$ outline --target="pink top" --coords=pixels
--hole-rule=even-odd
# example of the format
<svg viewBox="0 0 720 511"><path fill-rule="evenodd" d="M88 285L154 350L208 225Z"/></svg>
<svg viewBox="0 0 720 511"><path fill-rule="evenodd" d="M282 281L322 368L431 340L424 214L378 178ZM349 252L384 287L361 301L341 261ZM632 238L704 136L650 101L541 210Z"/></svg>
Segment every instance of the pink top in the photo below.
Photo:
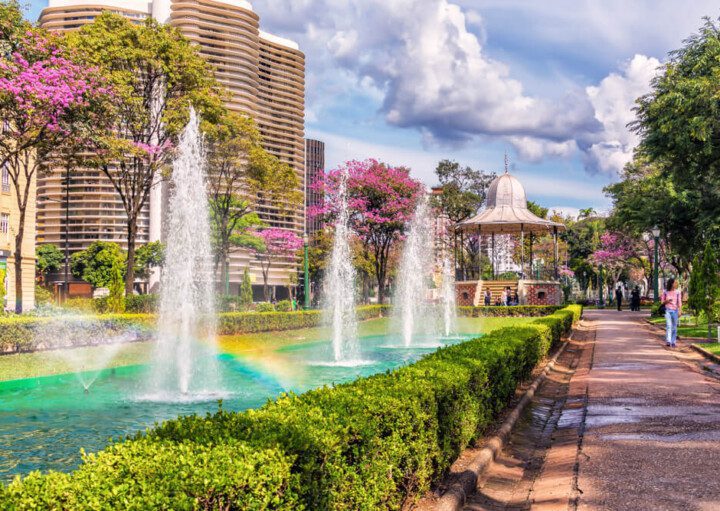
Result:
<svg viewBox="0 0 720 511"><path fill-rule="evenodd" d="M666 309L680 311L682 307L682 294L678 289L673 291L667 291L663 292L662 298L662 302L665 302Z"/></svg>

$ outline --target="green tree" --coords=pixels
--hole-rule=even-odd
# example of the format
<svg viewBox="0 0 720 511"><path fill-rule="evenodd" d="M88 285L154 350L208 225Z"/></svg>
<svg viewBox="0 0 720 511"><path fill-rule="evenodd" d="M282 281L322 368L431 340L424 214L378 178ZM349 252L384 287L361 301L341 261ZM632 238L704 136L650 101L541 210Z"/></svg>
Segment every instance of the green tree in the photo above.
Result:
<svg viewBox="0 0 720 511"><path fill-rule="evenodd" d="M243 278L240 289L240 302L243 307L247 309L252 305L253 301L253 294L252 283L248 268L245 268L243 274Z"/></svg>
<svg viewBox="0 0 720 511"><path fill-rule="evenodd" d="M135 267L135 276L145 280L149 278L151 269L162 266L164 264L165 256L165 246L159 241L154 242L150 242L140 247L136 250Z"/></svg>
<svg viewBox="0 0 720 511"><path fill-rule="evenodd" d="M37 273L45 279L49 272L57 272L62 268L65 258L64 254L55 244L44 244L36 246L36 267Z"/></svg>
<svg viewBox="0 0 720 511"><path fill-rule="evenodd" d="M119 314L125 312L125 292L123 274L123 266L121 260L116 260L112 266L110 274L110 280L108 285L109 291L109 295L107 301L108 312Z"/></svg>
<svg viewBox="0 0 720 511"><path fill-rule="evenodd" d="M711 242L707 241L701 260L697 256L691 273L689 291L689 305L697 314L698 310L704 314L708 322L708 339L712 338L712 325L720 320L720 277L717 259L717 255L714 251Z"/></svg>
<svg viewBox="0 0 720 511"><path fill-rule="evenodd" d="M189 109L193 106L207 123L216 122L225 112L219 87L210 67L200 55L197 46L190 43L177 29L150 19L141 24L136 24L119 15L106 12L79 30L68 33L67 40L87 65L96 67L104 71L107 81L115 91L111 98L108 115L112 122L109 130L98 141L98 166L109 180L120 197L125 211L128 252L125 275L126 294L132 293L135 274L136 240L139 218L149 199L150 191L157 183L170 160L179 135L189 120Z"/></svg>
<svg viewBox="0 0 720 511"><path fill-rule="evenodd" d="M706 18L699 31L685 40L681 48L672 52L661 73L653 80L651 92L638 100L637 121L631 125L642 139L637 151L658 174L654 182L660 185L669 206L667 210L671 215L678 215L680 205L688 223L681 225L673 221L674 250L682 254L687 262L700 251L707 240L717 243L720 239L720 146L717 142L720 138L720 79L720 26L717 21ZM684 245L677 244L678 239L683 239Z"/></svg>
<svg viewBox="0 0 720 511"><path fill-rule="evenodd" d="M475 170L468 166L462 167L459 163L449 160L441 160L437 166L435 172L443 191L436 200L436 204L448 217L452 221L456 223L466 219L476 214L485 201L488 186L495 177L495 174L487 174L480 170Z"/></svg>
<svg viewBox="0 0 720 511"><path fill-rule="evenodd" d="M88 248L72 255L71 260L71 270L73 275L91 284L94 288L107 287L112 280L114 268L119 264L126 264L126 256L118 244L110 242L96 241L91 244Z"/></svg>
<svg viewBox="0 0 720 511"><path fill-rule="evenodd" d="M697 246L698 234L695 229L692 214L693 208L688 201L688 195L677 193L670 174L663 171L661 164L649 163L646 157L639 156L626 166L622 174L622 180L605 188L605 192L613 200L613 210L607 220L608 228L614 231L622 232L639 239L657 225L665 236L661 241L663 259L683 273L688 271L693 257L703 246Z"/></svg>
<svg viewBox="0 0 720 511"><path fill-rule="evenodd" d="M549 209L541 206L537 203L533 201L527 200L527 206L530 211L537 216L544 219L547 218L548 213Z"/></svg>

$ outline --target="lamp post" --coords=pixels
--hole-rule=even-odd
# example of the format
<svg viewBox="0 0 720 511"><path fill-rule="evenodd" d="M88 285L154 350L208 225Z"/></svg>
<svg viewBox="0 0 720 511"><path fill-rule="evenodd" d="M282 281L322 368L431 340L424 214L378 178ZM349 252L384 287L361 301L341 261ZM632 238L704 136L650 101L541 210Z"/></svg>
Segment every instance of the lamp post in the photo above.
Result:
<svg viewBox="0 0 720 511"><path fill-rule="evenodd" d="M309 310L310 306L310 294L309 271L309 249L308 236L305 232L303 237L304 247L304 308Z"/></svg>
<svg viewBox="0 0 720 511"><path fill-rule="evenodd" d="M654 240L654 274L653 278L654 284L654 302L655 304L659 303L659 241L660 231L659 227L655 226L651 230Z"/></svg>

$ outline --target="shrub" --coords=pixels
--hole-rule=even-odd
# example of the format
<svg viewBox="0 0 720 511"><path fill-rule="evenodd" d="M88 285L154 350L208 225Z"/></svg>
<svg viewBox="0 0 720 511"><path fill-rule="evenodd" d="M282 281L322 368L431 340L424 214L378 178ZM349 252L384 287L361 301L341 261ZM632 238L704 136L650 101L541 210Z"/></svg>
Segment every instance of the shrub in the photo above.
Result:
<svg viewBox="0 0 720 511"><path fill-rule="evenodd" d="M292 311L292 302L289 300L285 300L278 302L275 307L275 310L279 312L288 312Z"/></svg>
<svg viewBox="0 0 720 511"><path fill-rule="evenodd" d="M314 390L300 396L285 395L259 409L238 413L222 411L203 417L193 415L172 420L132 439L85 458L85 462L73 475L34 473L0 489L0 508L17 509L286 509L331 510L400 509L408 497L428 489L431 483L440 479L461 450L483 434L497 413L505 407L518 385L579 317L583 308L573 305L527 325L496 330L482 338L441 349L408 366L341 385Z"/></svg>
<svg viewBox="0 0 720 511"><path fill-rule="evenodd" d="M525 305L519 306L464 306L458 307L458 315L466 317L512 317L516 316L535 317L545 316L561 309L563 306Z"/></svg>
<svg viewBox="0 0 720 511"><path fill-rule="evenodd" d="M51 304L53 301L53 296L52 292L42 286L36 285L35 288L35 302L36 306L42 306ZM2 303L1 296L0 298L0 304ZM2 282L0 282L0 286L2 286Z"/></svg>
<svg viewBox="0 0 720 511"><path fill-rule="evenodd" d="M180 443L140 440L113 445L98 454L84 456L84 464L72 475L53 473L45 475L35 472L21 481L17 479L5 489L5 494L0 493L0 505L4 500L9 506L2 509L78 509L168 509L177 510L216 509L289 510L298 509L297 497L291 489L290 458L284 456L276 449L254 449L244 444L232 441L216 446L204 445L188 442Z"/></svg>
<svg viewBox="0 0 720 511"><path fill-rule="evenodd" d="M255 305L255 309L257 313L275 312L275 307L272 303L268 302L260 302Z"/></svg>

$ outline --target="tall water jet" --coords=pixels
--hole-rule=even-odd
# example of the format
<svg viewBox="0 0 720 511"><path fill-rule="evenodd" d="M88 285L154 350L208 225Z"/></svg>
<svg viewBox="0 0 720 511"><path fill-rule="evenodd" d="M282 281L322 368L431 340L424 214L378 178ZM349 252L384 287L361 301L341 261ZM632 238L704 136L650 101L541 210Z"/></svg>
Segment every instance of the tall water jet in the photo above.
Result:
<svg viewBox="0 0 720 511"><path fill-rule="evenodd" d="M397 280L398 284L395 297L394 322L398 324L403 343L407 348L411 345L414 336L418 334L431 334L436 330L436 314L428 300L429 284L432 278L434 262L434 250L430 214L429 197L424 193L417 206L404 246Z"/></svg>
<svg viewBox="0 0 720 511"><path fill-rule="evenodd" d="M357 322L355 306L355 290L356 272L352 262L352 256L349 242L351 233L348 223L349 217L347 194L347 183L348 175L346 170L342 175L339 188L340 204L339 213L335 223L335 234L330 261L324 281L324 310L332 329L332 348L335 362L348 362L357 361L359 357Z"/></svg>
<svg viewBox="0 0 720 511"><path fill-rule="evenodd" d="M214 396L220 388L215 341L215 314L213 296L213 280L208 201L206 192L205 157L199 117L191 110L189 123L180 137L177 157L173 164L165 231L165 261L162 273L158 326L158 341L155 345L150 385L153 399L167 400L194 399Z"/></svg>
<svg viewBox="0 0 720 511"><path fill-rule="evenodd" d="M443 314L443 330L446 337L457 333L457 320L456 297L454 266L449 254L445 254L443 258L442 276L441 291L440 295Z"/></svg>

